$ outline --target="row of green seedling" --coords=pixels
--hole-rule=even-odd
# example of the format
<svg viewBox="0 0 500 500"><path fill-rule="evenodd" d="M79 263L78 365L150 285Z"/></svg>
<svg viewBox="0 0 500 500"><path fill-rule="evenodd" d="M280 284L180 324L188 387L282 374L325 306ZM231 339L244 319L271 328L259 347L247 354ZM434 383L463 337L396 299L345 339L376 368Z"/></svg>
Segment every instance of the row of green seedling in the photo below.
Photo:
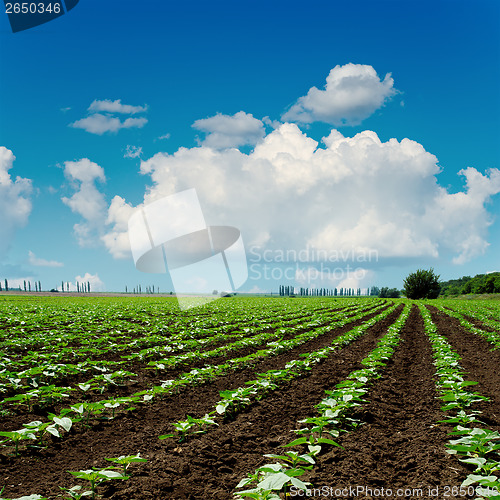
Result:
<svg viewBox="0 0 500 500"><path fill-rule="evenodd" d="M54 385L46 385L38 386L36 379L32 380L32 389L26 392L20 392L15 396L6 398L0 402L0 407L1 411L5 411L4 407L8 404L26 406L27 411L30 412L35 404L41 408L50 407L61 402L70 396L70 393L78 389L83 392L93 391L102 394L109 389L110 386L117 386L126 380L130 380L135 374L124 370L120 370L112 373L104 373L95 376L86 382L78 384L76 388L68 387L58 387Z"/></svg>
<svg viewBox="0 0 500 500"><path fill-rule="evenodd" d="M271 392L293 379L303 375L307 371L311 370L313 366L340 348L349 344L361 336L372 326L392 313L399 306L395 305L377 316L341 335L333 340L332 344L314 352L301 354L301 359L296 359L288 362L283 370L269 370L264 373L258 374L258 379L246 382L245 387L240 387L236 389L221 391L220 395L223 399L215 404L215 409L200 420L189 416L185 420L171 424L175 429L174 433L160 436L160 440L175 436L181 443L192 434L199 434L202 430L197 427L198 422L203 424L203 432L207 430L208 425L217 423L213 420L213 416L222 415L226 420L234 419L236 415L253 403L260 400Z"/></svg>
<svg viewBox="0 0 500 500"><path fill-rule="evenodd" d="M42 363L40 358L47 353L32 353L31 358L25 357L24 361L36 362L36 366L25 370L17 371L11 370L16 364L23 365L25 363L17 363L7 357L0 359L0 380L8 380L9 383L0 383L0 393L5 392L10 388L19 388L23 379L29 380L31 386L35 382L39 385L42 381L80 373L93 368L88 366L88 361L76 364L48 363ZM175 354L187 350L192 351L202 345L234 339L243 339L251 328L242 328L237 333L229 335L225 334L218 334L202 338L193 338L185 339L181 333L170 337L168 345L157 345L134 354L122 356L126 360L144 359L150 357L159 356L163 353ZM275 318L269 322L261 322L259 327L260 331L264 331L275 324ZM115 366L127 362L106 362L101 363ZM155 337L154 342L164 344L164 337L159 338ZM118 345L112 345L115 351L120 350ZM73 353L74 348L68 348L69 352ZM130 343L125 347L130 350ZM61 356L61 349L57 354Z"/></svg>
<svg viewBox="0 0 500 500"><path fill-rule="evenodd" d="M204 351L198 350L156 361L152 361L148 363L149 367L160 370L171 369L195 360L205 360L245 348L258 346L266 342L271 342L277 339L277 344L281 342L284 336L289 336L296 335L300 332L309 329L317 330L321 326L331 328L332 320L338 320L339 316L338 312L332 314L323 316L307 323L297 323L296 321L287 323L285 328L281 322L275 332L268 332L264 331L254 336L245 338L209 351ZM362 308L356 311L356 317L365 312L366 308ZM385 307L381 304L377 309ZM273 346L272 342L266 345ZM266 331L267 327L261 329Z"/></svg>
<svg viewBox="0 0 500 500"><path fill-rule="evenodd" d="M1 446L14 446L14 455L18 456L20 443L26 441L27 448L45 448L48 444L45 438L49 434L58 438L62 437L62 428L68 433L74 423L81 423L88 427L91 420L98 418L112 421L120 410L129 412L135 409L132 405L136 403L141 399L137 396L127 397L126 396L103 400L95 402L89 402L79 403L70 407L61 410L59 416L49 413L49 422L43 422L38 420L23 424L23 428L15 431L6 431L0 432L0 437L6 438L0 442Z"/></svg>
<svg viewBox="0 0 500 500"><path fill-rule="evenodd" d="M367 355L361 362L365 367L350 373L346 380L336 385L335 390L325 391L327 395L316 407L320 416L306 418L298 422L302 426L294 431L298 437L282 447L300 447L302 451L289 451L282 454L266 454L265 457L277 460L277 462L264 465L240 481L236 488L254 487L235 493L236 498L251 498L257 500L280 500L280 492L286 495L289 488L294 487L300 490L293 493L302 496L310 496L309 483L298 478L311 470L316 463L316 458L321 452L324 445L341 446L334 440L342 433L356 428L361 423L350 416L354 409L366 402L363 398L367 391L370 382L380 377L380 372L394 353L400 341L400 333L410 313L411 306L406 304L404 310L394 324L389 327L387 332L378 342L376 348Z"/></svg>
<svg viewBox="0 0 500 500"><path fill-rule="evenodd" d="M486 304L485 301L479 300L472 300L468 301L445 301L444 303L446 307L467 316L471 317L480 321L486 325L497 331L500 331L500 304L496 305L496 302Z"/></svg>
<svg viewBox="0 0 500 500"><path fill-rule="evenodd" d="M93 500L98 497L97 487L105 482L113 480L128 480L130 476L128 469L132 463L147 462L147 459L140 457L140 452L136 455L122 456L115 458L106 458L104 459L115 464L114 466L75 471L68 471L74 478L88 482L84 488L82 485L76 485L70 488L58 486L63 493L57 497L72 500L78 500L84 498L89 498ZM49 500L48 498L41 495L36 494L20 497L16 499L8 499L2 496L2 492L4 488L0 492L0 500Z"/></svg>
<svg viewBox="0 0 500 500"><path fill-rule="evenodd" d="M455 318L459 321L461 326L467 330L473 333L481 336L485 338L489 342L495 346L495 349L500 349L500 334L498 331L494 332L490 332L482 329L475 326L463 316L460 312L454 311L447 309L439 305L435 305L438 309L447 315Z"/></svg>
<svg viewBox="0 0 500 500"><path fill-rule="evenodd" d="M499 432L479 427L484 425L477 416L481 413L472 408L477 403L489 400L477 392L469 391L468 387L475 386L477 382L465 380L465 375L460 366L460 357L443 336L438 333L436 325L432 321L431 314L424 305L420 303L419 307L424 320L425 330L430 339L434 355L437 379L436 385L443 403L442 410L451 414L442 423L456 424L450 435L455 436L462 436L458 439L451 439L447 445L447 452L461 456L460 461L475 466L474 472L468 475L462 485L465 489L471 485L480 485L474 489L478 497L492 500L500 500L500 479L492 473L500 471L500 436Z"/></svg>
<svg viewBox="0 0 500 500"><path fill-rule="evenodd" d="M172 346L168 346L162 350L168 352L171 357L148 363L153 368L158 364L160 365L174 367L200 357L208 358L218 356L221 354L253 345L259 345L270 339L283 337L284 335L299 331L311 326L319 326L318 320L322 320L322 324L326 324L332 317L336 317L342 313L346 314L347 310L339 311L337 310L325 312L323 316L313 315L313 318L308 317L308 323L304 324L304 319L303 315L289 319L285 317L276 322L275 318L269 322L261 322L256 326L252 328L239 328L239 334L227 335L221 335L218 337L211 337L211 341L218 342L235 338L239 340L233 343L210 351L202 351L199 349L193 352L194 347L199 347L200 342L195 342L195 344L183 347L182 351L189 350L186 354L173 356L178 350L174 351ZM127 356L127 360L137 357L141 359L157 356L163 351L161 350L150 349L133 355ZM348 309L356 309L358 313L367 309L367 307L353 307ZM250 338L246 336L251 330L255 335ZM283 329L283 324L286 324L286 329ZM277 330L274 332L269 332L269 330ZM202 345L206 345L205 341Z"/></svg>
<svg viewBox="0 0 500 500"><path fill-rule="evenodd" d="M20 372L15 372L11 371L12 368L0 370L0 378L7 378L9 384L0 384L0 392L5 392L9 389L15 388L17 390L32 387L37 387L44 381L50 378L52 379L58 376L66 376L70 374L83 373L85 370L78 365L68 365L61 364L57 365L39 365ZM206 343L194 340L176 346L169 338L169 346L159 346L142 351L133 355L123 357L127 360L152 356L154 351L158 356L162 351L167 351L173 353L199 346L200 343L204 344ZM170 360L179 360L178 364L184 363L191 359L195 359L201 355L200 351L196 351L184 356L173 356ZM217 341L235 337L240 338L245 336L242 333L234 335L223 335L218 338L215 336L205 340ZM8 401L25 400L37 392L32 390L26 397L20 395L15 398L8 398L2 402ZM98 376L92 380L86 382L84 385L94 385L99 381L99 377L104 378L114 376L105 374ZM241 347L246 347L245 341L243 339ZM266 340L264 334L261 343ZM218 350L211 355L217 355ZM8 362L10 361L7 357L4 361ZM267 338L274 338L270 334ZM95 367L86 367L87 370ZM220 348L221 353L224 348ZM150 363L153 367L155 363ZM163 363L163 369L166 367ZM103 387L102 384L97 384Z"/></svg>
<svg viewBox="0 0 500 500"><path fill-rule="evenodd" d="M327 327L323 327L302 334L292 339L285 340L280 343L272 343L271 347L241 358L234 359L220 365L208 366L183 373L174 380L168 380L150 389L141 391L128 397L114 399L115 405L118 399L131 403L141 400L145 402L151 401L156 397L165 397L172 394L178 394L184 387L200 385L211 381L230 372L247 367L266 357L290 350L329 331L355 321L364 315L360 313L359 315L334 323ZM77 419L79 414L86 425L90 425L91 418L99 417L109 400L74 404L69 408L64 408L59 411L63 415L74 415ZM391 313L397 305L376 316L381 319ZM125 406L126 411L134 408ZM374 323L372 318L370 325Z"/></svg>
<svg viewBox="0 0 500 500"><path fill-rule="evenodd" d="M247 368L264 359L271 356L275 356L293 349L303 344L331 331L363 318L366 313L362 312L354 316L333 322L328 325L306 332L289 339L269 343L266 349L262 349L243 357L231 359L224 363L219 365L208 365L204 367L193 369L180 375L174 380L169 380L165 381L160 385L144 391L137 394L143 396L145 400L149 400L156 396L179 392L179 388L189 385L200 385L203 383L214 381L217 377L225 375L229 372ZM387 310L382 313L385 316L390 314L391 310Z"/></svg>

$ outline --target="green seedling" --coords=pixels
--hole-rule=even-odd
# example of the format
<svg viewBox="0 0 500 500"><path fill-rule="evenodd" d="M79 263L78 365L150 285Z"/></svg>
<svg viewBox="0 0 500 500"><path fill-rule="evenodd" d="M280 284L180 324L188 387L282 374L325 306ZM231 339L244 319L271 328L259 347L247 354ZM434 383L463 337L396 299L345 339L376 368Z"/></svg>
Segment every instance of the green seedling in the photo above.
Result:
<svg viewBox="0 0 500 500"><path fill-rule="evenodd" d="M121 397L117 398L106 400L100 402L104 408L111 409L112 413L111 419L115 419L115 413L116 409L122 405L128 405L133 402L137 402L139 398L137 397ZM134 408L130 406L125 410L130 411L136 408Z"/></svg>
<svg viewBox="0 0 500 500"><path fill-rule="evenodd" d="M40 405L45 406L51 405L70 396L66 392L72 391L73 389L69 387L56 387L54 384L49 386L43 386L38 389L39 401Z"/></svg>
<svg viewBox="0 0 500 500"><path fill-rule="evenodd" d="M72 425L71 419L64 417L61 418L54 415L50 414L50 417L53 423L47 422L35 421L23 425L28 431L34 433L38 438L38 442L40 446L43 446L43 437L48 433L56 437L60 437L60 430L62 427L67 433L71 429Z"/></svg>
<svg viewBox="0 0 500 500"><path fill-rule="evenodd" d="M477 402L484 401L488 400L488 398L483 396L476 392L471 392L458 389L455 391L447 391L441 396L439 398L448 403L440 408L445 411L452 409L461 409L464 407L468 407Z"/></svg>
<svg viewBox="0 0 500 500"><path fill-rule="evenodd" d="M448 453L453 454L459 454L469 456L476 456L483 457L492 452L500 449L500 434L496 431L475 428L471 430L464 429L464 431L468 431L468 434L457 440L451 440L449 444L445 445L449 448Z"/></svg>
<svg viewBox="0 0 500 500"><path fill-rule="evenodd" d="M125 480L130 477L115 471L103 469L94 469L92 470L68 471L71 474L77 478L89 481L91 487L92 499L95 499L96 487L103 482L114 479L118 479Z"/></svg>
<svg viewBox="0 0 500 500"><path fill-rule="evenodd" d="M217 413L223 414L228 418L233 418L245 407L251 404L251 396L255 395L256 390L250 387L245 388L241 387L235 390L229 390L221 391L220 396L224 399L217 403L216 408Z"/></svg>
<svg viewBox="0 0 500 500"><path fill-rule="evenodd" d="M33 495L19 497L15 499L9 499L1 497L0 496L0 500L48 500L48 498L46 497L42 497L41 495L35 494L31 494ZM0 493L1 495L1 491Z"/></svg>
<svg viewBox="0 0 500 500"><path fill-rule="evenodd" d="M283 498L271 490L254 489L252 490L247 490L243 492L236 493L236 498L241 499L239 498L245 497L250 498L256 500L280 500Z"/></svg>
<svg viewBox="0 0 500 500"><path fill-rule="evenodd" d="M291 467L294 468L301 464L301 467L305 469L311 469L315 462L315 461L310 454L301 454L295 451L286 452L286 455L268 454L263 455L266 457L272 458L284 461L290 463Z"/></svg>
<svg viewBox="0 0 500 500"><path fill-rule="evenodd" d="M454 423L460 425L465 425L473 423L478 424L484 424L475 417L481 412L477 411L469 413L462 409L453 417L443 420L439 421L439 423Z"/></svg>
<svg viewBox="0 0 500 500"><path fill-rule="evenodd" d="M77 384L77 386L82 392L86 393L90 391L95 390L97 389L97 385L93 383L79 383L81 384Z"/></svg>
<svg viewBox="0 0 500 500"><path fill-rule="evenodd" d="M305 490L310 483L306 483L297 478L304 473L306 469L300 468L288 468L288 466L278 463L263 466L257 469L255 474L241 480L237 486L237 488L245 487L254 482L258 483L255 488L248 490L238 492L237 496L252 498L257 500L281 498L278 495L272 496L275 491L282 491L286 492L288 485Z"/></svg>
<svg viewBox="0 0 500 500"><path fill-rule="evenodd" d="M75 413L80 416L82 420L85 420L84 425L89 425L90 416L93 414L97 415L101 413L105 407L101 402L95 402L93 403L89 402L85 402L71 407L71 411Z"/></svg>
<svg viewBox="0 0 500 500"><path fill-rule="evenodd" d="M204 417L197 419L187 415L187 420L183 421L179 421L173 425L177 433L175 433L159 436L159 439L165 439L173 437L177 437L179 438L178 442L180 443L186 441L189 434L198 434L206 432L206 426L211 425L218 425L207 413Z"/></svg>
<svg viewBox="0 0 500 500"><path fill-rule="evenodd" d="M328 418L322 416L318 417L311 417L298 422L312 425L312 427L307 427L292 431L299 435L312 437L317 435L317 437L314 437L315 441L314 443L312 442L309 444L314 444L326 441L317 441L323 439L323 434L333 437L338 437L339 431L336 429L327 430L327 427L331 424ZM337 444L332 441L332 443Z"/></svg>
<svg viewBox="0 0 500 500"><path fill-rule="evenodd" d="M147 459L140 457L140 452L136 455L126 456L121 456L117 458L105 458L105 460L112 462L121 466L124 475L126 475L127 468L129 467L131 463L147 462Z"/></svg>
<svg viewBox="0 0 500 500"><path fill-rule="evenodd" d="M20 430L9 432L4 431L0 432L0 436L8 438L5 440L0 442L0 444L11 441L14 445L15 449L15 456L18 456L19 452L18 448L20 441L29 439L36 440L36 435L25 428Z"/></svg>
<svg viewBox="0 0 500 500"><path fill-rule="evenodd" d="M178 442L181 443L186 440L189 433L193 427L192 423L188 421L179 421L173 424L175 429L176 433L168 434L159 436L159 439L163 440L164 439L178 437Z"/></svg>
<svg viewBox="0 0 500 500"><path fill-rule="evenodd" d="M68 489L60 486L58 487L67 494L69 499L79 500L83 498L84 497L93 495L92 491L88 490L82 491L82 489L83 489L81 485L78 485Z"/></svg>
<svg viewBox="0 0 500 500"><path fill-rule="evenodd" d="M462 484L463 487L473 484L477 483L485 488L476 488L477 493L489 498L493 500L500 497L499 493L500 489L500 481L498 477L492 475L488 476L480 475L470 474ZM483 490L483 492L479 491L477 490Z"/></svg>
<svg viewBox="0 0 500 500"><path fill-rule="evenodd" d="M34 494L27 496L20 497L16 499L9 499L2 497L1 496L5 488L4 486L0 491L0 500L48 500L47 498L37 494Z"/></svg>
<svg viewBox="0 0 500 500"><path fill-rule="evenodd" d="M36 400L39 396L38 390L34 390L25 393L19 394L15 396L5 399L4 402L11 402L17 405L21 405L26 404L28 412L31 412L33 405L32 400Z"/></svg>
<svg viewBox="0 0 500 500"><path fill-rule="evenodd" d="M487 475L492 472L500 471L500 461L488 460L483 457L469 457L471 458L461 459L459 461L477 466L474 472L479 472L484 471Z"/></svg>

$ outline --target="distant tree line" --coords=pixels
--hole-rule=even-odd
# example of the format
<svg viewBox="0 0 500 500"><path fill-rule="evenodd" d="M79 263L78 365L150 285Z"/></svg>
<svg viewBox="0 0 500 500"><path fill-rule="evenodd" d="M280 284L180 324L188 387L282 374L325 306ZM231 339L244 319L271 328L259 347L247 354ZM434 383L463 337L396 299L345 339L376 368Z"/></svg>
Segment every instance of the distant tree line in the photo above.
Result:
<svg viewBox="0 0 500 500"><path fill-rule="evenodd" d="M18 287L11 287L9 284L8 279L4 279L3 282L0 279L0 292L2 291L17 290L21 291L24 289L25 292L31 292L32 290L36 292L41 292L42 288L41 281L34 281L33 288L31 282L24 280L23 289L20 284Z"/></svg>
<svg viewBox="0 0 500 500"><path fill-rule="evenodd" d="M369 295L369 290L368 288L367 293L363 294L361 288L336 288L332 289L322 288L303 288L305 287L296 288L290 285L279 285L279 296L284 296L318 297L325 296L335 297Z"/></svg>
<svg viewBox="0 0 500 500"><path fill-rule="evenodd" d="M383 298L398 298L402 295L399 289L395 288L382 287L379 292L378 297Z"/></svg>
<svg viewBox="0 0 500 500"><path fill-rule="evenodd" d="M76 289L77 293L90 293L91 291L91 285L89 281L85 282L78 282L77 280L76 285ZM70 282L66 282L62 281L61 284L61 291L64 292L70 292L71 290L71 286Z"/></svg>
<svg viewBox="0 0 500 500"><path fill-rule="evenodd" d="M483 274L479 274L474 277L464 276L458 279L446 281L440 283L440 295L447 296L452 295L471 294L477 294L500 293L500 272L492 272L494 273Z"/></svg>
<svg viewBox="0 0 500 500"><path fill-rule="evenodd" d="M142 294L142 293L149 294L155 294L155 293L159 294L160 290L158 286L155 289L155 285L143 287L139 284L134 287L130 290L129 291L128 286L125 286L125 293Z"/></svg>

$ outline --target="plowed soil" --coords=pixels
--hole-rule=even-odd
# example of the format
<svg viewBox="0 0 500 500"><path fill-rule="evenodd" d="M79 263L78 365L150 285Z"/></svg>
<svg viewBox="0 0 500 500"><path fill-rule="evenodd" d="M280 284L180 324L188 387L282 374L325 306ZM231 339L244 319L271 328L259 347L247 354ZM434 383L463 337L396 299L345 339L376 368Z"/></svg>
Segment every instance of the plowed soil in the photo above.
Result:
<svg viewBox="0 0 500 500"><path fill-rule="evenodd" d="M290 431L299 427L297 421L315 415L314 407L324 396L324 391L332 388L352 371L361 367L360 361L370 352L401 311L401 306L398 311L368 330L364 336L326 359L304 377L295 380L258 402L229 422L220 422L220 426L180 444L171 439L160 441L157 436L171 431L169 424L190 415L201 416L212 410L221 390L238 387L265 370L282 368L286 362L304 352L318 349L352 326L336 330L300 348L268 360L252 368L228 375L210 384L190 389L177 396L143 406L112 421L100 422L89 429L75 428L60 442L55 442L37 454L23 450L20 457L0 456L2 472L0 485L6 485L3 495L9 498L36 493L55 499L60 492L59 487L83 484L66 472L110 465L103 458L140 453L149 462L130 466L131 480L105 483L97 489L102 498L116 500L230 500L239 480L270 460L262 455L281 452L280 445L287 443L296 436ZM451 426L437 423L444 418L435 389L431 350L417 309L414 305L402 335L402 341L392 359L366 395L367 402L355 416L365 423L355 430L341 435L338 440L344 449L331 447L318 458L318 464L308 477L317 489L316 496L323 498L397 498L396 489L408 490L398 498L462 498L451 493L451 487L460 485L471 470L444 450ZM485 341L454 327L452 319L440 314L434 314L437 326L464 358L463 367L479 384L476 389L492 399L481 407L489 424L500 429L499 409L500 385L497 373L500 365L499 352L491 353Z"/></svg>
<svg viewBox="0 0 500 500"><path fill-rule="evenodd" d="M500 349L494 350L493 345L480 335L471 333L462 327L458 320L440 312L436 308L430 307L433 319L441 334L446 337L449 342L462 358L460 364L462 368L468 375L467 379L479 382L472 389L489 398L488 402L477 404L476 408L484 412L480 419L493 428L500 430ZM481 328L486 329L484 325L477 325Z"/></svg>

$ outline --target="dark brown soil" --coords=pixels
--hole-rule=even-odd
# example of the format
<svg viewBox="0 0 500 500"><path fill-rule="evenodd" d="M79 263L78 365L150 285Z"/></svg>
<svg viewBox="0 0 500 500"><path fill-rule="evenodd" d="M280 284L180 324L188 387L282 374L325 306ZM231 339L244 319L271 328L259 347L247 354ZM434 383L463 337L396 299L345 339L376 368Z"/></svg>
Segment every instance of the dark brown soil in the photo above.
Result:
<svg viewBox="0 0 500 500"><path fill-rule="evenodd" d="M215 365L224 363L229 359L246 356L263 348L263 346L254 346L233 351L224 355L198 361L193 360L179 367L158 372L156 370L148 369L146 364L142 363L123 365L119 369L131 371L137 376L120 386L110 385L104 393L89 393L83 394L79 391L69 393L69 397L54 406L40 408L35 406L29 414L26 408L10 404L4 405L10 414L0 419L0 431L9 431L21 428L23 424L37 420L45 421L49 413L59 414L62 408L68 408L85 400L91 402L131 395L156 385L160 385L164 380L171 380L192 369L204 366L208 363ZM331 343L332 339L366 321L382 311L378 309L375 313L367 311L364 317L346 325L341 328L333 329L317 338L307 342L290 351L258 363L256 368L245 370L237 376L235 388L241 385L237 382L246 377L246 380L255 379L255 373L272 369L281 369L290 360L299 358L300 354L316 350ZM91 374L71 376L59 382L63 386L67 385L75 387L76 383L85 382L91 378ZM216 384L213 388L218 391L233 388L226 385L220 387ZM225 384L231 383L231 375L223 379ZM100 360L109 360L109 353L105 353ZM311 330L310 327L300 331L300 333Z"/></svg>
<svg viewBox="0 0 500 500"><path fill-rule="evenodd" d="M24 450L19 458L1 456L6 488L4 494L10 496L35 493L54 496L59 492L58 486L69 487L78 483L66 471L107 466L103 458L140 453L149 463L132 466L133 479L121 484L102 485L99 490L106 498L121 499L192 499L232 498L231 492L242 477L266 460L261 455L293 437L290 431L296 427L297 420L314 414L314 406L324 395L324 390L332 387L354 369L360 367L359 362L375 345L377 340L401 312L401 305L397 311L370 329L362 338L333 355L311 371L309 376L293 381L286 387L257 403L233 422L224 423L207 434L179 446L174 440L159 441L158 436L172 431L169 424L190 415L201 416L214 409L221 390L242 386L248 380L255 379L255 374L271 369L279 369L302 352L309 352L330 344L335 337L353 327L357 322L336 330L287 353L266 360L252 368L220 378L211 384L191 389L161 402L149 404L124 417L101 423L88 430L77 428L59 444L52 445L37 456Z"/></svg>
<svg viewBox="0 0 500 500"><path fill-rule="evenodd" d="M418 309L414 306L402 333L403 341L383 372L382 378L376 381L366 397L369 401L357 417L367 423L354 431L341 436L338 440L345 450L335 449L321 456L311 478L315 486L327 486L335 489L356 486L366 487L360 496L350 495L341 498L380 498L380 487L392 489L395 496L397 489L417 489L405 497L419 497L419 488L424 492L420 498L433 498L428 489L438 488L440 499L444 497L445 487L459 486L470 471L454 457L445 452L445 444L449 439L447 434L452 428L446 425L439 425L438 421L444 418L433 378L435 371L432 362L432 353ZM369 494L368 488L373 489L373 494ZM381 497L390 498L389 494Z"/></svg>
<svg viewBox="0 0 500 500"><path fill-rule="evenodd" d="M87 430L79 426L60 442L37 454L23 450L20 457L0 456L2 471L0 486L7 485L3 494L8 498L37 493L56 499L60 486L68 487L84 483L74 479L66 472L109 465L103 458L140 453L149 462L130 466L131 480L103 484L97 489L103 498L115 500L230 500L239 480L268 461L262 454L280 452L280 446L293 439L298 420L316 415L314 407L324 396L324 391L332 388L353 370L361 367L360 362L373 348L397 315L392 314L388 319L372 327L363 337L317 365L307 376L293 381L252 406L233 421L224 423L204 435L179 444L171 440L160 441L157 436L171 431L169 424L190 415L203 417L219 399L219 390L239 387L262 371L281 368L289 360L325 345L346 329L339 329L294 351L267 360L251 369L228 375L211 384L189 389L180 395L146 405L127 415L110 422L102 422ZM338 438L345 450L333 448L322 454L310 478L316 487L328 487L423 488L423 493L415 492L415 498L445 498L445 487L459 486L470 470L456 458L447 454L444 445L448 439L449 426L436 424L443 418L433 379L434 370L429 343L424 334L422 321L415 306L402 334L403 340L380 380L375 381L358 416L366 424ZM449 317L434 318L440 329L465 359L461 366L470 373L470 378L480 382L476 389L493 399L484 406L484 414L495 426L500 424L495 402L500 400L499 378L488 381L499 367L498 350L492 357L487 346L472 335L456 329ZM374 494L330 495L321 498L392 498L381 494L379 489ZM429 493L428 487L439 488L439 496ZM401 498L413 498L410 493Z"/></svg>
<svg viewBox="0 0 500 500"><path fill-rule="evenodd" d="M467 379L478 382L478 384L470 389L478 392L482 395L491 398L489 402L478 404L474 407L485 413L480 418L493 428L500 430L500 349L494 350L494 346L479 334L471 333L461 326L458 320L440 312L436 308L430 307L433 320L439 329L439 333L443 335L462 358L460 365L467 374Z"/></svg>

